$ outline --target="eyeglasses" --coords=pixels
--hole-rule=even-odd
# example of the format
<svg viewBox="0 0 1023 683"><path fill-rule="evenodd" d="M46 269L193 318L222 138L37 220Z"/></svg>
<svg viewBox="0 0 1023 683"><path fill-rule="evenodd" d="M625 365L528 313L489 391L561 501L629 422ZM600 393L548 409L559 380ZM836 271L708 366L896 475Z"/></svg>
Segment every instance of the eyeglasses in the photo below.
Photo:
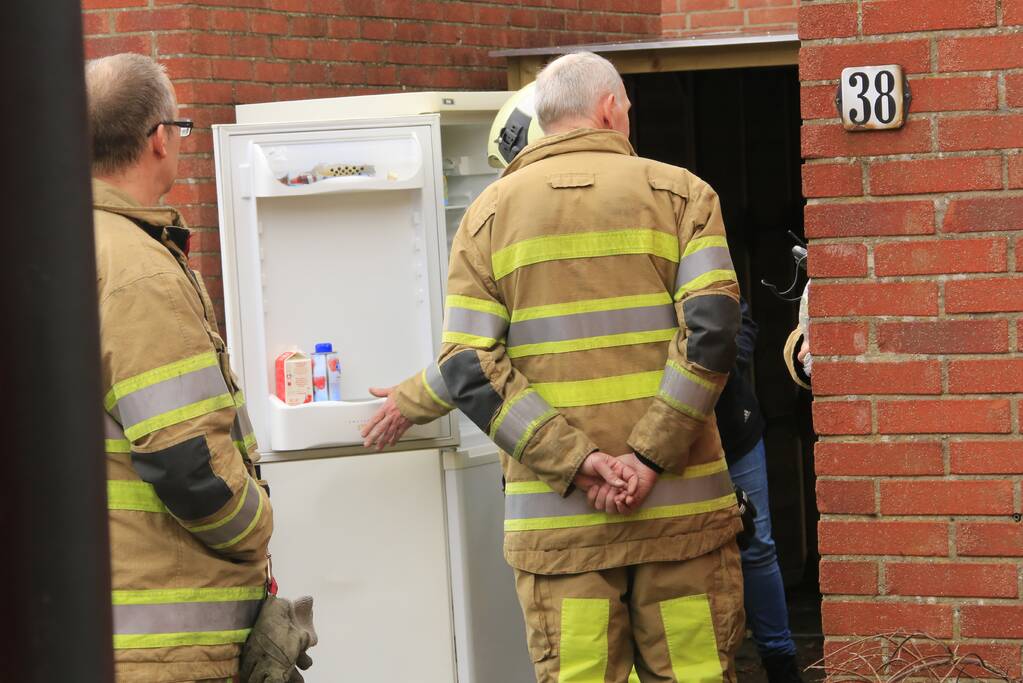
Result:
<svg viewBox="0 0 1023 683"><path fill-rule="evenodd" d="M194 125L193 121L189 120L170 120L168 121L161 121L157 123L151 128L147 134L147 137L155 133L160 125L172 125L180 128L180 134L182 138L188 137L190 134Z"/></svg>

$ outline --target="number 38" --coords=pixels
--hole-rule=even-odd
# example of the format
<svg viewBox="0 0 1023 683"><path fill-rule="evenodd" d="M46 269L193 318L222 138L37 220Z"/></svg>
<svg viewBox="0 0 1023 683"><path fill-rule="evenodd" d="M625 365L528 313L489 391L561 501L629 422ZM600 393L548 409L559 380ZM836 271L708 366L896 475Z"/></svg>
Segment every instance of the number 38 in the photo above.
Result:
<svg viewBox="0 0 1023 683"><path fill-rule="evenodd" d="M911 97L908 86L904 79L902 67L896 64L872 66L854 66L843 69L836 101L844 126L848 130L871 130L900 128L905 123L905 111Z"/></svg>
<svg viewBox="0 0 1023 683"><path fill-rule="evenodd" d="M856 96L861 104L861 109L854 105L849 110L849 118L855 125L866 125L871 119L872 115L879 122L883 124L891 123L897 114L896 101L893 95L896 85L896 77L891 71L881 70L876 73L872 83L868 75L861 71L856 71L849 75L848 84L854 88L860 88ZM872 99L868 94L875 94ZM873 93L870 92L873 84Z"/></svg>

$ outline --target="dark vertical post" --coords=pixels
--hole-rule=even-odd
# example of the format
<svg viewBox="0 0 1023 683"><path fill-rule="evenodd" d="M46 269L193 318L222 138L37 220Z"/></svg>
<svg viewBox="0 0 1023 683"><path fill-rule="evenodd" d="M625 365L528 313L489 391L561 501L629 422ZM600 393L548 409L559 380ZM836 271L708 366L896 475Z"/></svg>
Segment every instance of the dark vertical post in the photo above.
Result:
<svg viewBox="0 0 1023 683"><path fill-rule="evenodd" d="M3 398L0 409L0 615L0 680L22 683L108 683L113 680L109 556L101 408L94 245L91 211L89 150L84 89L81 9L78 0L7 0L0 29L0 141L0 207L3 260L0 264L0 388Z"/></svg>

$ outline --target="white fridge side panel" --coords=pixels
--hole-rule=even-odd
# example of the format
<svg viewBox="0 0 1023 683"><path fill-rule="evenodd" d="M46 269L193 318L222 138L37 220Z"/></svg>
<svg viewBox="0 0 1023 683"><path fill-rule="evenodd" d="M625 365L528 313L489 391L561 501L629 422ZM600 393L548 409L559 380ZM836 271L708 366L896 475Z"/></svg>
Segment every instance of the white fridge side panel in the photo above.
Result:
<svg viewBox="0 0 1023 683"><path fill-rule="evenodd" d="M478 457L469 459L477 462L444 472L447 504L458 683L532 683L535 677L526 642L524 619L515 590L514 572L503 558L503 496L501 490L501 466L492 449L493 459Z"/></svg>

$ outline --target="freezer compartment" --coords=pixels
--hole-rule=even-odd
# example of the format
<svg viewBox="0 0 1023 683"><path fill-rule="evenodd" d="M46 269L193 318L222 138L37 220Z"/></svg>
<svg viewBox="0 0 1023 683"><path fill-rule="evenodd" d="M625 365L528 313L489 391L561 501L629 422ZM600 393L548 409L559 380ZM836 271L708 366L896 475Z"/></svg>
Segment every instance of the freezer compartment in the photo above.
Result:
<svg viewBox="0 0 1023 683"><path fill-rule="evenodd" d="M298 143L254 143L251 155L254 193L256 197L281 197L331 193L421 188L424 181L422 150L414 134L371 136L349 140L320 140Z"/></svg>
<svg viewBox="0 0 1023 683"><path fill-rule="evenodd" d="M362 442L361 429L383 403L385 399L375 399L359 401L336 401L314 402L290 407L275 396L269 396L272 447L274 451L293 451L334 446L340 444L356 444ZM442 436L442 423L434 422L429 424L415 426L406 432L405 439L428 439Z"/></svg>

